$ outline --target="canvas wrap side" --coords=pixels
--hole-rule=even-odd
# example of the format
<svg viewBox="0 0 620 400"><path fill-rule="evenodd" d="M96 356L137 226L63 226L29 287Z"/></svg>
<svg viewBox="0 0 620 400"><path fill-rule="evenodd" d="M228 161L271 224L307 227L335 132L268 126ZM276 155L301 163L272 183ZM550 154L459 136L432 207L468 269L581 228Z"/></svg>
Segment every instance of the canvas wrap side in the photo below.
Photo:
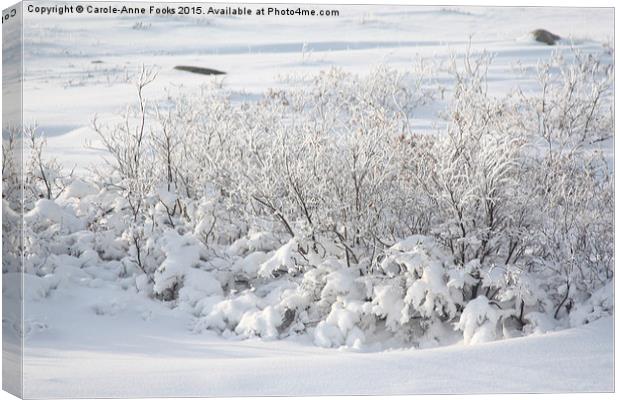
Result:
<svg viewBox="0 0 620 400"><path fill-rule="evenodd" d="M23 397L23 244L23 142L22 116L23 48L23 22L22 3L3 9L2 74L2 179L2 216L2 269L3 275L2 304L2 327L3 331L2 354L3 359L2 378L2 389L19 397Z"/></svg>

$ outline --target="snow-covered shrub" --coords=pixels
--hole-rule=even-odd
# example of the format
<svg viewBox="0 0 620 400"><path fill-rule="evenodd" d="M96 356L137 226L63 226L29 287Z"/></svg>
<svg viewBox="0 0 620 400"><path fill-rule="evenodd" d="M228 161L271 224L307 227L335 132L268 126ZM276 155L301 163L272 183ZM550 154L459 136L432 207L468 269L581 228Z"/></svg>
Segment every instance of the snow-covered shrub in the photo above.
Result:
<svg viewBox="0 0 620 400"><path fill-rule="evenodd" d="M464 344L474 344L496 340L499 328L498 324L502 316L502 312L498 310L497 305L493 305L483 294L469 302L463 311L456 327L463 331Z"/></svg>
<svg viewBox="0 0 620 400"><path fill-rule="evenodd" d="M268 92L257 101L236 102L222 87L206 87L198 93L171 94L161 102L146 102L145 89L155 75L144 69L137 82L138 104L115 123L94 125L111 157L98 176L69 177L43 156L41 144L35 149L27 182L29 196L25 219L26 272L41 277L56 275L60 287L76 275L78 283L95 286L110 281L194 316L194 331L213 330L227 336L275 338L308 333L317 346L361 348L376 341L431 346L452 341L460 333L466 343L476 343L588 322L613 312L610 304L613 275L613 174L599 145L613 136L613 120L608 110L612 97L613 70L594 56L575 55L571 60L555 59L540 69L540 90L493 97L486 78L490 57L467 55L462 65L455 59L448 69L455 83L436 133L415 133L410 124L419 106L436 98L419 74L379 68L364 77L335 68ZM19 222L18 207L3 198L3 229L13 229ZM6 272L18 255L4 254ZM7 172L5 180L16 183L15 174ZM18 145L8 142L6 152ZM12 170L10 159L2 167Z"/></svg>
<svg viewBox="0 0 620 400"><path fill-rule="evenodd" d="M314 331L314 343L322 347L339 347L344 345L348 347L359 349L363 345L366 338L364 333L359 326L361 322L361 315L363 312L363 305L360 301L355 302L334 303L330 312L325 319L318 324Z"/></svg>
<svg viewBox="0 0 620 400"><path fill-rule="evenodd" d="M24 184L24 190L28 193L24 193L25 207L29 209L31 200L42 198L49 199L57 198L61 194L65 187L67 182L72 180L72 172L65 174L57 161L53 158L46 158L44 155L44 149L47 143L44 133L40 130L33 126L26 126L23 131L24 138L27 144L28 157L26 158L25 169L23 176Z"/></svg>
<svg viewBox="0 0 620 400"><path fill-rule="evenodd" d="M570 322L571 326L576 326L583 325L605 316L613 315L614 304L613 301L613 282L608 282L607 284L596 291L591 295L589 299L582 303L577 305L570 315Z"/></svg>
<svg viewBox="0 0 620 400"><path fill-rule="evenodd" d="M411 158L410 164L405 166L409 179L419 188L424 202L434 205L429 226L430 232L451 254L455 264L467 270L473 281L465 282L463 288L465 299L476 298L482 284L482 274L495 263L507 264L514 260L505 253L511 231L515 208L512 204L519 189L519 158L523 150L524 142L515 132L504 115L506 107L501 100L490 97L484 89L488 61L483 57L475 60L466 59L467 68L462 71L454 64L452 68L456 81L448 123L444 137L434 139L424 150L424 157ZM405 142L405 147L411 147L414 155L420 152L411 142Z"/></svg>
<svg viewBox="0 0 620 400"><path fill-rule="evenodd" d="M18 208L17 213L12 207L8 200L4 198L2 200L2 229L3 233L2 242L2 269L3 273L14 272L18 272L21 265L21 250L22 240L21 231L22 225L21 216Z"/></svg>
<svg viewBox="0 0 620 400"><path fill-rule="evenodd" d="M603 63L595 56L575 52L570 55L573 59L566 60L558 55L540 66L539 81L542 95L536 96L521 93L519 107L526 115L521 122L530 141L541 149L539 153L524 156L523 168L531 189L529 208L535 210L538 223L531 228L537 234L529 244L537 259L538 269L546 269L548 290L555 307L552 315L557 318L570 314L572 306L582 302L613 278L613 228L609 216L613 211L613 174L609 169L609 163L598 144L610 140L613 134L613 66ZM553 68L560 69L559 75L552 72Z"/></svg>
<svg viewBox="0 0 620 400"><path fill-rule="evenodd" d="M195 331L200 331L206 329L211 329L223 332L233 333L246 312L254 312L258 311L258 305L261 301L256 295L251 292L245 292L242 294L229 299L223 299L210 305L210 307L204 308L202 313L203 317L198 320L194 328Z"/></svg>
<svg viewBox="0 0 620 400"><path fill-rule="evenodd" d="M203 245L194 237L190 235L181 236L176 231L168 230L157 240L157 247L163 251L163 260L156 270L153 276L153 291L156 296L164 300L172 300L178 297L185 302L195 303L202 297L222 294L221 284L209 272L201 270L201 258L204 258L205 251Z"/></svg>
<svg viewBox="0 0 620 400"><path fill-rule="evenodd" d="M405 138L399 142L403 155L404 179L416 184L410 197L414 206L429 214L418 226L428 229L453 256L454 263L468 275L460 283L465 303L481 294L498 303L523 325L525 315L531 312L550 313L559 319L569 313L574 302L581 302L590 293L613 276L611 263L613 251L606 247L613 242L613 233L608 216L612 211L612 184L604 155L591 146L613 135L611 114L604 111L611 103L610 68L593 57L577 55L570 63L557 62L558 74L543 66L541 72L541 91L502 98L489 96L486 81L487 59L484 54L478 58L467 56L462 69L455 62L450 68L456 79L445 137Z"/></svg>
<svg viewBox="0 0 620 400"><path fill-rule="evenodd" d="M438 341L434 334L443 330L457 315L462 306L459 288L455 286L451 274L456 268L450 256L441 249L434 239L419 235L414 235L395 244L385 252L379 268L385 277L377 282L373 290L372 311L377 316L385 319L386 328L396 334L412 335L403 339L417 341Z"/></svg>
<svg viewBox="0 0 620 400"><path fill-rule="evenodd" d="M259 265L258 276L263 277L270 277L277 276L283 273L288 274L296 274L304 264L303 259L305 258L299 250L300 243L294 238L293 238L274 252L271 257Z"/></svg>
<svg viewBox="0 0 620 400"><path fill-rule="evenodd" d="M2 198L9 202L9 205L16 209L18 204L22 201L22 192L20 188L23 180L23 172L21 169L21 165L23 141L21 139L21 131L18 127L9 126L3 127L2 150L2 188L3 186Z"/></svg>
<svg viewBox="0 0 620 400"><path fill-rule="evenodd" d="M53 200L43 199L39 199L35 204L33 209L24 214L24 221L28 226L35 227L44 226L48 229L54 229L61 232L67 233L71 233L82 230L86 228L85 222L76 216L73 210L69 209L63 207Z"/></svg>
<svg viewBox="0 0 620 400"><path fill-rule="evenodd" d="M147 102L144 96L144 89L155 79L156 75L153 71L143 67L135 83L137 88L138 102L137 110L129 107L124 115L123 120L112 126L105 125L99 122L96 117L93 121L93 126L105 148L112 157L108 163L107 175L111 174L118 182L112 183L122 187L124 196L131 210L134 220L137 221L143 211L142 207L146 197L150 192L155 184L154 180L155 166L155 150L152 142L153 138L148 133L148 125L147 114L149 110ZM106 181L103 174L102 179Z"/></svg>
<svg viewBox="0 0 620 400"><path fill-rule="evenodd" d="M235 329L235 333L247 336L258 336L269 339L273 339L278 338L279 331L278 327L282 324L282 315L272 306L268 306L263 309L258 311L244 313Z"/></svg>

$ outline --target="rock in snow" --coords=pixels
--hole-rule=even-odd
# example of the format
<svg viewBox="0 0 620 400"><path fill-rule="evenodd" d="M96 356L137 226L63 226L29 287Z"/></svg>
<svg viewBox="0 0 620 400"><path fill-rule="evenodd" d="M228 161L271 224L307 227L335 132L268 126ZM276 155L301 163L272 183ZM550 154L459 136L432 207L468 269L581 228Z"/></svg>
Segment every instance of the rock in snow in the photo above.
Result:
<svg viewBox="0 0 620 400"><path fill-rule="evenodd" d="M544 43L548 45L554 45L558 42L557 41L561 39L561 37L548 31L544 29L537 29L531 32L531 33L535 40L539 42Z"/></svg>

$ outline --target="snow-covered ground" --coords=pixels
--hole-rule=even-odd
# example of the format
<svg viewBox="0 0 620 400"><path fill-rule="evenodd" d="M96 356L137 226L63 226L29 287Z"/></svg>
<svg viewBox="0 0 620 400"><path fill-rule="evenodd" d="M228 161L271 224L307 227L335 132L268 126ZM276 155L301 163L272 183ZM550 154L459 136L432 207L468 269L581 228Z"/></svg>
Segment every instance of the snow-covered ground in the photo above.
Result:
<svg viewBox="0 0 620 400"><path fill-rule="evenodd" d="M393 349L361 352L349 350L325 349L315 346L307 336L269 341L258 339L225 339L213 333L190 333L191 317L145 298L120 289L114 284L91 279L85 274L73 280L83 284L62 284L47 297L46 285L35 279L26 282L27 286L43 289L30 291L26 308L26 329L30 331L25 340L24 369L25 398L76 397L215 396L379 394L550 392L613 391L613 318L605 318L583 327L471 346L459 344L433 349Z"/></svg>
<svg viewBox="0 0 620 400"><path fill-rule="evenodd" d="M525 89L534 84L537 64L557 50L601 51L613 38L613 12L608 9L534 8L476 8L337 6L341 16L320 18L220 17L215 18L82 16L73 18L27 16L25 35L24 117L48 133L48 150L67 168L77 167L78 171L101 162L95 134L89 126L93 117L108 118L116 116L135 99L135 87L129 81L142 63L156 68L159 77L144 93L149 99L162 99L169 88L192 91L204 83L220 82L239 99L252 99L270 88L284 85L287 74L312 74L336 65L350 72L365 72L382 63L401 70L412 70L419 56L431 59L437 67L447 63L452 54L463 55L471 41L472 51L488 50L495 58L488 75L491 92L506 93L517 85ZM193 315L124 289L104 272L66 268L64 277L58 272L51 283L37 277L26 280L31 289L25 299L24 397L110 397L454 393L613 391L613 319L608 317L582 327L471 346L458 342L437 349L326 349L315 346L307 335L277 341L226 339L212 332L192 333ZM547 46L532 40L528 33L537 28L545 28L566 38L557 46ZM411 125L418 131L430 130L438 122L437 109L430 107L417 116ZM193 65L227 71L224 77L206 77L172 69L177 65ZM12 340L18 340L13 329L3 323L3 333ZM4 275L4 285L14 284L14 277ZM430 73L441 85L444 75Z"/></svg>
<svg viewBox="0 0 620 400"><path fill-rule="evenodd" d="M541 335L471 346L458 345L422 350L413 349L363 353L323 349L303 340L265 341L254 339L239 341L222 339L214 334L190 334L179 324L172 330L169 322L181 322L173 316L158 315L139 306L130 312L121 310L115 315L99 316L91 310L95 302L73 302L73 308L54 302L48 305L51 325L46 333L34 334L26 343L25 385L27 398L76 397L213 396L387 394L470 393L613 391L614 386L613 365L613 319L607 318L582 327ZM119 303L101 303L105 307L123 307L122 298L114 298ZM91 289L88 298L101 298L100 291ZM52 318L60 307L68 311L65 315ZM69 317L69 312L82 316L78 319Z"/></svg>

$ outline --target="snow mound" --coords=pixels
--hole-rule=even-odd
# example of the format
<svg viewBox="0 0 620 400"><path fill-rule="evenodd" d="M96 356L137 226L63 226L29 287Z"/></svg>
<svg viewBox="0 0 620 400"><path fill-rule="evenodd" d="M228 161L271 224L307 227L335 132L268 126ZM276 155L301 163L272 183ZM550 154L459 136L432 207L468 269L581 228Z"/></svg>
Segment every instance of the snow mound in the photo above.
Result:
<svg viewBox="0 0 620 400"><path fill-rule="evenodd" d="M64 190L61 196L66 199L71 198L81 199L88 196L97 194L99 191L96 186L81 179L74 179Z"/></svg>

